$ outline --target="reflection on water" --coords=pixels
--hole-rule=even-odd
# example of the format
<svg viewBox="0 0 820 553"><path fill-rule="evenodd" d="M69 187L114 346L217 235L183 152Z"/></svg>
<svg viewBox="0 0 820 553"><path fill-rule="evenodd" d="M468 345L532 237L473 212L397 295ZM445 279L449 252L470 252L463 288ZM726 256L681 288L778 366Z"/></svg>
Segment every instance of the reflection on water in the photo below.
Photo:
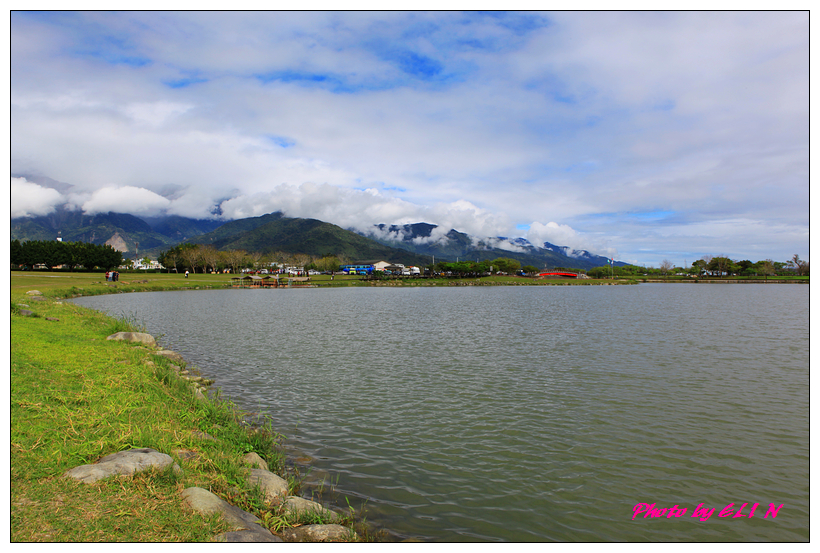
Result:
<svg viewBox="0 0 820 553"><path fill-rule="evenodd" d="M336 481L340 493L367 503L368 518L403 536L442 541L757 540L793 541L809 539L809 333L808 286L648 285L625 287L516 287L373 289L236 290L167 292L81 298L78 303L113 313L134 315L217 383L217 387L244 408L270 414L296 450L314 459L313 468ZM689 508L685 517L632 519L635 504ZM754 518L719 517L724 506L761 503ZM717 509L707 522L690 516L700 503ZM771 502L784 505L776 519L762 516Z"/></svg>

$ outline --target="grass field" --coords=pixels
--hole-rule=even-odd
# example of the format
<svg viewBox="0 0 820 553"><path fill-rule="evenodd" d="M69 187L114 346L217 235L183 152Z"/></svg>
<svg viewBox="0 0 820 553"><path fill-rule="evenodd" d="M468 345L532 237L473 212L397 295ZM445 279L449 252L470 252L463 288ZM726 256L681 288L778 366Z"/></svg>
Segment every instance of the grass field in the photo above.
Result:
<svg viewBox="0 0 820 553"><path fill-rule="evenodd" d="M72 291L87 292L106 288L99 275L11 273L10 372L10 534L12 542L179 542L206 541L229 529L223 521L195 514L183 504L180 493L189 486L205 487L235 505L259 516L272 531L303 522L267 505L247 483L248 468L241 463L242 455L254 450L268 462L271 470L289 479L292 491L297 492L301 483L287 470L273 420L262 428L250 429L230 402L196 399L191 385L174 374L165 359L131 343L105 340L112 332L134 328L132 324L60 300ZM93 462L108 454L137 447L149 447L171 455L184 470L145 473L129 478L115 477L89 485L62 477L67 469ZM224 279L201 275L187 279L156 275L153 286L214 286ZM132 290L151 289L152 283L131 284L124 274L118 288ZM25 294L29 289L43 292L43 302ZM22 316L20 309L32 310L34 316ZM214 437L216 441L200 437L202 432Z"/></svg>

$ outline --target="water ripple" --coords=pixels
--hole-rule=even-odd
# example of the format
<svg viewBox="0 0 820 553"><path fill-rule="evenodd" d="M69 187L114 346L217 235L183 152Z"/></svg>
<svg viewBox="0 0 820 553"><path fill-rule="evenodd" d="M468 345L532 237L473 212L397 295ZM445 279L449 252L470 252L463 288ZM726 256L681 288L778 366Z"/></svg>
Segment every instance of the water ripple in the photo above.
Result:
<svg viewBox="0 0 820 553"><path fill-rule="evenodd" d="M632 287L361 289L263 291L238 290L105 296L80 301L116 314L133 313L216 382L226 395L249 410L270 414L293 448L313 458L316 475L338 475L338 491L367 503L368 518L403 536L448 541L805 541L809 539L808 286L685 286L643 285ZM640 502L692 508L701 503L718 509L707 522L690 517L632 520L632 507ZM785 504L777 519L721 519L716 512L730 503Z"/></svg>

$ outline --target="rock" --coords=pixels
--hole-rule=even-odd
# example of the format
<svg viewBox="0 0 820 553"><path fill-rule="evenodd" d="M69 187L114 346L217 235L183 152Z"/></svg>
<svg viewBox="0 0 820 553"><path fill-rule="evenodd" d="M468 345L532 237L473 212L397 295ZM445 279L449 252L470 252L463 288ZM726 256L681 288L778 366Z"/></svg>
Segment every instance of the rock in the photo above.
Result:
<svg viewBox="0 0 820 553"><path fill-rule="evenodd" d="M118 332L107 337L106 340L118 340L141 343L149 346L156 347L156 343L155 338L151 335L146 333L132 332Z"/></svg>
<svg viewBox="0 0 820 553"><path fill-rule="evenodd" d="M215 541L225 543L253 543L276 542L283 542L283 540L263 528L264 532L246 530L229 532L221 534L216 537Z"/></svg>
<svg viewBox="0 0 820 553"><path fill-rule="evenodd" d="M28 295L33 296L42 296L42 292L41 292L37 290L31 290L25 293Z"/></svg>
<svg viewBox="0 0 820 553"><path fill-rule="evenodd" d="M283 530L284 541L293 542L327 542L354 541L359 537L352 530L343 526L334 524L328 525L307 525L294 528L287 528Z"/></svg>
<svg viewBox="0 0 820 553"><path fill-rule="evenodd" d="M169 360L174 362L181 363L185 363L184 358L179 354L171 350L161 350L153 353L157 355L164 357Z"/></svg>
<svg viewBox="0 0 820 553"><path fill-rule="evenodd" d="M214 437L204 432L198 431L193 431L193 436L200 439L213 441L217 441L218 440Z"/></svg>
<svg viewBox="0 0 820 553"><path fill-rule="evenodd" d="M306 515L314 512L322 516L327 520L337 522L341 517L338 513L328 510L324 506L317 502L305 499L300 497L293 496L287 498L285 505L285 510L296 515Z"/></svg>
<svg viewBox="0 0 820 553"><path fill-rule="evenodd" d="M194 451L186 449L178 449L171 452L178 456L181 460L186 461L198 458L199 454Z"/></svg>
<svg viewBox="0 0 820 553"><path fill-rule="evenodd" d="M19 312L20 315L25 316L33 316L33 312L29 310L24 309L20 309Z"/></svg>
<svg viewBox="0 0 820 553"><path fill-rule="evenodd" d="M46 320L52 321L59 322L59 320L58 318L50 317L45 317L45 321Z"/></svg>
<svg viewBox="0 0 820 553"><path fill-rule="evenodd" d="M202 488L194 487L185 489L182 493L183 500L194 510L204 515L221 514L228 524L244 531L239 533L231 532L220 535L227 541L233 540L248 541L277 541L270 532L259 524L261 522L256 516L228 503L209 491Z"/></svg>
<svg viewBox="0 0 820 553"><path fill-rule="evenodd" d="M141 448L124 451L106 456L94 464L78 466L66 472L65 476L73 478L85 483L92 483L105 478L116 475L130 475L153 468L162 469L170 465L179 469L170 456L149 448Z"/></svg>
<svg viewBox="0 0 820 553"><path fill-rule="evenodd" d="M263 492L266 500L275 503L280 502L282 498L287 497L288 487L287 482L282 478L266 470L258 469L251 469L251 474L248 481L251 486L258 486Z"/></svg>
<svg viewBox="0 0 820 553"><path fill-rule="evenodd" d="M265 460L260 457L257 453L253 452L249 452L243 457L243 461L248 464L256 468L268 471L269 469L268 465Z"/></svg>
<svg viewBox="0 0 820 553"><path fill-rule="evenodd" d="M24 308L28 308L29 306L30 305L19 303L18 302L18 307Z"/></svg>

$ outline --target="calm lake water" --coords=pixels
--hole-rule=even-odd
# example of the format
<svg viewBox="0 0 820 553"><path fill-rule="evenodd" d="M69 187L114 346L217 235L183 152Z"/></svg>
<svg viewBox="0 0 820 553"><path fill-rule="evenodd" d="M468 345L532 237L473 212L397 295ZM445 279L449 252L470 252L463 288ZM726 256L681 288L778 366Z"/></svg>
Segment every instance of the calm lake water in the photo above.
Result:
<svg viewBox="0 0 820 553"><path fill-rule="evenodd" d="M367 519L401 537L433 541L809 541L809 285L728 285L644 284L636 286L583 286L233 290L142 293L80 298L75 302L116 315L134 316L168 348L178 351L242 408L270 415L298 456L312 457L313 478L327 477L356 505L366 501ZM688 509L682 517L633 518L638 503ZM715 511L706 521L691 516L698 505ZM718 515L732 502L735 510L747 503L740 517ZM781 507L776 517L765 517L771 503ZM759 502L753 518L745 516Z"/></svg>

